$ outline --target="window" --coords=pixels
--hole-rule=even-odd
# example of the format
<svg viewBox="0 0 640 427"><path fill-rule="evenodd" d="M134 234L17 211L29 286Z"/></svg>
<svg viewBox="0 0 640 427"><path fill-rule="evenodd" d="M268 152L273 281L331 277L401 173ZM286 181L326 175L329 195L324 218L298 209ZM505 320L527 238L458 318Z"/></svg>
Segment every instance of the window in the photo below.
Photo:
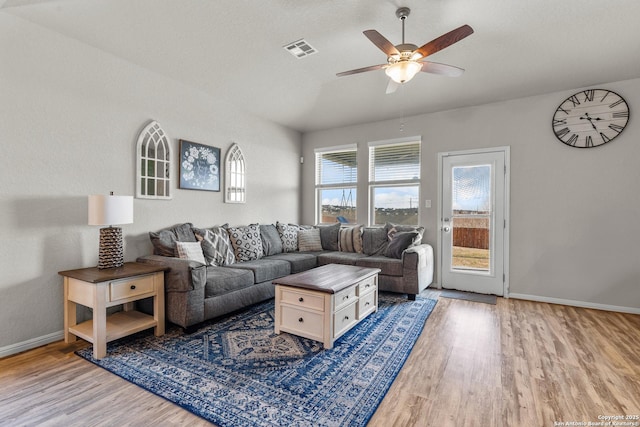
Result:
<svg viewBox="0 0 640 427"><path fill-rule="evenodd" d="M418 225L418 214L420 179L420 140L415 140L391 143L387 142L369 144L369 177L370 199L370 215L369 224L374 225L380 225L389 222L400 224Z"/></svg>
<svg viewBox="0 0 640 427"><path fill-rule="evenodd" d="M239 146L234 143L227 153L225 161L226 165L225 180L225 203L246 203L246 166L243 153Z"/></svg>
<svg viewBox="0 0 640 427"><path fill-rule="evenodd" d="M171 149L167 135L156 121L151 121L141 132L138 138L137 145L137 170L136 195L139 198L158 199L171 199L171 160L172 156Z"/></svg>
<svg viewBox="0 0 640 427"><path fill-rule="evenodd" d="M316 151L316 175L317 215L316 222L323 223L348 222L352 223L356 222L357 178L357 149L355 145Z"/></svg>

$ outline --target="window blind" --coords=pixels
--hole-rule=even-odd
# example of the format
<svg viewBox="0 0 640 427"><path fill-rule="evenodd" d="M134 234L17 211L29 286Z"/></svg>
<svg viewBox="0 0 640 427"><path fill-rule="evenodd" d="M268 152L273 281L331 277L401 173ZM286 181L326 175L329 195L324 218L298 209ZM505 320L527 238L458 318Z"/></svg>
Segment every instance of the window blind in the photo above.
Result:
<svg viewBox="0 0 640 427"><path fill-rule="evenodd" d="M406 143L397 143L385 145L375 145L369 147L369 178L370 182L404 181L420 180L420 141L415 141Z"/></svg>
<svg viewBox="0 0 640 427"><path fill-rule="evenodd" d="M356 156L357 152L355 148L341 151L323 152L316 152L316 185L352 184L357 182L357 165Z"/></svg>

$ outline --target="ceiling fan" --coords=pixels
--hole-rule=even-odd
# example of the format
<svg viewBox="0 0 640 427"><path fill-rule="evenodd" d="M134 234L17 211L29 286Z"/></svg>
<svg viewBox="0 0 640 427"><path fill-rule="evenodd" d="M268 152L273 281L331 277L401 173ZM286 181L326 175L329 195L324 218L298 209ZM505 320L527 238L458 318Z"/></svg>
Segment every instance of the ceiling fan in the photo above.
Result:
<svg viewBox="0 0 640 427"><path fill-rule="evenodd" d="M394 46L391 42L375 30L367 30L363 32L365 36L387 55L387 63L337 73L338 77L376 70L383 69L390 78L386 93L394 93L398 86L411 80L419 71L455 77L463 73L464 69L449 65L423 60L427 57L461 40L474 32L470 25L464 25L449 32L419 47L410 43L405 43L405 21L411 10L405 6L396 10L396 15L402 22L402 43Z"/></svg>

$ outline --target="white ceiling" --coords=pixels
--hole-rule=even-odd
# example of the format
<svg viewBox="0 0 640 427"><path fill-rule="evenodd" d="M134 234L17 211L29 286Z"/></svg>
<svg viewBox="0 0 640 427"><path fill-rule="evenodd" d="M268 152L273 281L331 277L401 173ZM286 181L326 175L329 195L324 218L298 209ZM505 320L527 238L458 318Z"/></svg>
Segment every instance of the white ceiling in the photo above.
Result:
<svg viewBox="0 0 640 427"><path fill-rule="evenodd" d="M252 113L302 132L450 109L640 77L640 0L225 0L0 0L0 13L8 13L50 29L207 93L224 102L232 102ZM421 73L393 94L385 95L387 80L383 70L337 78L337 72L383 63L387 58L361 32L368 29L376 29L395 44L401 43L401 23L394 15L398 6L409 6L412 12L406 22L406 41L419 46L463 24L473 26L474 34L428 58L467 69L463 76L455 78ZM296 59L283 49L283 45L303 38L319 52L303 59Z"/></svg>

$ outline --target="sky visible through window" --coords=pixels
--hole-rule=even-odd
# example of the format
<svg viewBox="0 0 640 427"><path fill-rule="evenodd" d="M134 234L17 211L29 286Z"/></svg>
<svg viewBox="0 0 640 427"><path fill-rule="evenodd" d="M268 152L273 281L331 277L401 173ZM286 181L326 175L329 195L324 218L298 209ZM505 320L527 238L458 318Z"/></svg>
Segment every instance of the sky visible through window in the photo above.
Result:
<svg viewBox="0 0 640 427"><path fill-rule="evenodd" d="M485 212L489 211L491 206L490 201L491 165L479 165L481 166L454 167L452 172L453 176L453 210L459 210Z"/></svg>

